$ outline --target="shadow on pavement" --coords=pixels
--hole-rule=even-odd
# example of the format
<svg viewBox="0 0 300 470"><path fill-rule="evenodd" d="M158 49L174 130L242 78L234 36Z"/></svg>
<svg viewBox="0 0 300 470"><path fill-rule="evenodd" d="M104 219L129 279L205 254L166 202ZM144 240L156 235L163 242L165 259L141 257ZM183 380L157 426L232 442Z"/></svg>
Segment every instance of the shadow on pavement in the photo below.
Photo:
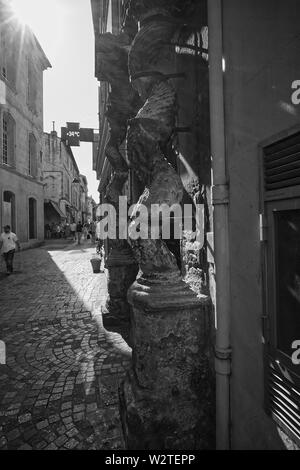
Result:
<svg viewBox="0 0 300 470"><path fill-rule="evenodd" d="M6 343L6 365L0 365L0 449L123 449L123 442L118 407L118 384L125 374L131 359L130 349L118 332L107 331L103 326L99 307L105 299L105 275L93 274L89 262L91 245L83 253L80 245L76 250L71 244L55 253L53 244L15 254L17 273L7 277L1 273L0 302L1 306L0 323L0 339Z"/></svg>

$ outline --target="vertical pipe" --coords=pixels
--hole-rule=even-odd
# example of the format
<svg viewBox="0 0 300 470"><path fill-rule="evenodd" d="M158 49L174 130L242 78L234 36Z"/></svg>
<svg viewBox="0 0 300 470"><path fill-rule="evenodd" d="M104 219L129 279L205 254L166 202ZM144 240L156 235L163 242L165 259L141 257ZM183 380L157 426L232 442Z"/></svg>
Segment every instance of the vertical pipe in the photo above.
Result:
<svg viewBox="0 0 300 470"><path fill-rule="evenodd" d="M216 285L216 306L217 324L215 354L216 388L216 431L217 449L230 449L230 370L231 360L230 337L230 306L229 251L228 214L228 185L226 171L225 148L224 101L223 88L223 75L222 64L223 56L222 33L222 0L208 0L209 61L209 79L211 144L213 181L212 194L212 200L214 208L214 242Z"/></svg>

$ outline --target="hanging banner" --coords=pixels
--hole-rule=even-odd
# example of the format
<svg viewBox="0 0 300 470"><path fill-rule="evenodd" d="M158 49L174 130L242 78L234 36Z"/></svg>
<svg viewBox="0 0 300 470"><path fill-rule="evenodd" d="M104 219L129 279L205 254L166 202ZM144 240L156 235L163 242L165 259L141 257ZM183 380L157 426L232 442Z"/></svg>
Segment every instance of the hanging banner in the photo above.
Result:
<svg viewBox="0 0 300 470"><path fill-rule="evenodd" d="M85 142L94 142L94 130L91 128L80 128L80 141Z"/></svg>

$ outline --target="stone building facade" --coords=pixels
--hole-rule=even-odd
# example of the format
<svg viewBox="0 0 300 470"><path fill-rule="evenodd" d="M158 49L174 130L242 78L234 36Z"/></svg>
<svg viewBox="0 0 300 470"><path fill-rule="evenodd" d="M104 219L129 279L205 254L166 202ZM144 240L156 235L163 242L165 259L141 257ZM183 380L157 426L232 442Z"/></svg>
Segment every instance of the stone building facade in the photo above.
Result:
<svg viewBox="0 0 300 470"><path fill-rule="evenodd" d="M44 237L44 203L42 173L43 143L43 72L51 66L36 38L27 26L23 26L13 17L9 5L9 1L1 0L0 5L0 33L1 37L0 54L0 127L1 144L0 151L0 222L1 226L8 224L16 231L23 247L32 246L42 241Z"/></svg>
<svg viewBox="0 0 300 470"><path fill-rule="evenodd" d="M56 131L53 131L49 134L44 132L43 143L43 151L42 172L44 188L44 204L45 224L58 223L70 223L73 221L85 221L87 209L87 181L85 176L80 174L79 170L70 146L67 146L57 135Z"/></svg>

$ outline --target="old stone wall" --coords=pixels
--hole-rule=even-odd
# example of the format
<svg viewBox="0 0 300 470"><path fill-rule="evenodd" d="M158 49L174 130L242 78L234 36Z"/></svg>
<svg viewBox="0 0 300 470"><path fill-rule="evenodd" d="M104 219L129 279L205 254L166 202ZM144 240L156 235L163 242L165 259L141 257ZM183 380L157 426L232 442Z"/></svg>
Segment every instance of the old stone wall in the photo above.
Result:
<svg viewBox="0 0 300 470"><path fill-rule="evenodd" d="M43 194L41 163L42 159L43 105L43 71L50 65L40 46L27 26L24 30L13 21L8 21L7 1L2 0L0 4L0 34L1 38L0 69L0 83L1 87L0 102L0 134L1 138L0 155L0 222L1 226L9 221L18 234L24 246L29 246L44 239ZM29 223L29 211L28 202L31 197L36 200L35 218L32 222L36 227L34 237L30 236ZM3 133L7 116L11 124L8 132L9 154L14 156L6 161L3 143ZM13 201L10 209L13 214L13 220L8 220L5 191L11 192Z"/></svg>

